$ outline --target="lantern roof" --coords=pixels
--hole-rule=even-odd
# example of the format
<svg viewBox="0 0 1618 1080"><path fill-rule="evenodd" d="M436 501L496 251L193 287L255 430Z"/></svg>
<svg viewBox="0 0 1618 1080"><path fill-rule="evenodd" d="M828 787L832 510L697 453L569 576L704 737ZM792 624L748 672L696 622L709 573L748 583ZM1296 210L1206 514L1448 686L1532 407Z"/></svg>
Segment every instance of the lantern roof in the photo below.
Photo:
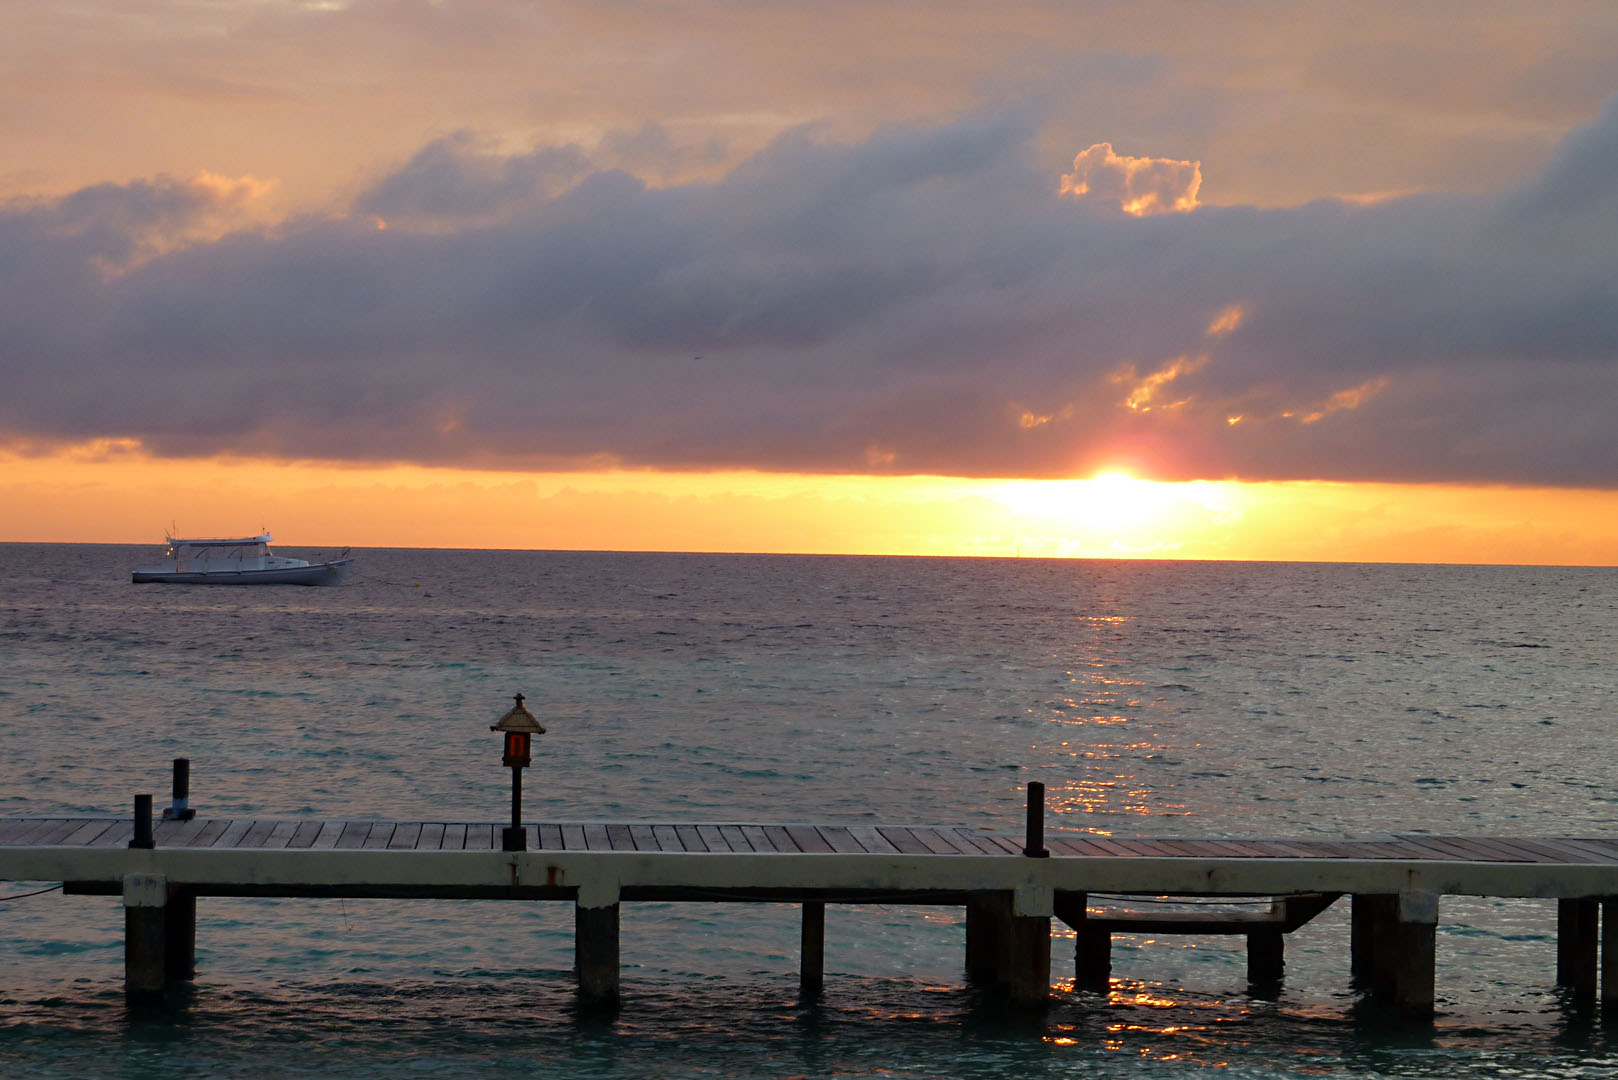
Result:
<svg viewBox="0 0 1618 1080"><path fill-rule="evenodd" d="M546 729L523 707L524 695L518 693L515 697L515 705L490 728L494 731L513 732L532 734L544 734Z"/></svg>

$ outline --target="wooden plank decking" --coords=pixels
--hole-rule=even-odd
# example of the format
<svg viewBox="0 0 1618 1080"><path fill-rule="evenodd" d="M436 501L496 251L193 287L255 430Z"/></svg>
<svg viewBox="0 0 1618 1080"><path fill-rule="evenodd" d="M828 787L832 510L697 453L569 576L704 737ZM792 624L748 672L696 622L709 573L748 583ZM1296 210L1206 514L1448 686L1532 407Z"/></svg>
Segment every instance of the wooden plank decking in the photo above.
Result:
<svg viewBox="0 0 1618 1080"><path fill-rule="evenodd" d="M526 825L529 851L697 853L840 854L970 856L1021 856L1022 840L962 826L806 824L541 822ZM1464 837L1403 834L1367 839L1122 839L1076 834L1047 836L1046 845L1054 857L1243 860L1254 859L1385 860L1497 864L1618 865L1618 839L1557 837ZM196 820L162 821L153 827L159 849L263 850L338 849L405 851L491 851L499 849L499 823L252 818ZM108 817L0 817L0 848L118 848L127 846L133 833L130 820Z"/></svg>
<svg viewBox="0 0 1618 1080"><path fill-rule="evenodd" d="M112 890L130 874L158 875L203 895L285 895L578 899L587 906L623 899L780 900L949 904L986 891L1023 890L1026 897L1084 893L1204 896L1415 893L1571 899L1618 896L1618 838L1391 835L1370 838L1238 839L1122 839L1064 832L1044 839L1049 858L1025 858L1022 839L957 825L688 822L540 822L526 825L527 850L501 851L502 825L484 822L221 818L155 822L153 850L130 849L133 827L126 817L0 817L0 881L69 881L77 891ZM1043 910L1050 900L1028 900Z"/></svg>

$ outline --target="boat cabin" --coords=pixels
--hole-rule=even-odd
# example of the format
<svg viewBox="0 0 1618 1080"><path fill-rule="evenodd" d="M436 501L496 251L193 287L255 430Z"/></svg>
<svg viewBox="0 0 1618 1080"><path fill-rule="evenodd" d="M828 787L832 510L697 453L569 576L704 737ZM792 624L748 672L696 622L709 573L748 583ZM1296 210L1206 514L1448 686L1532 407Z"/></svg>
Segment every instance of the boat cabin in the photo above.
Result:
<svg viewBox="0 0 1618 1080"><path fill-rule="evenodd" d="M267 547L272 537L266 533L258 536L245 538L195 539L168 538L169 546L163 558L173 560L175 571L186 571L262 569L276 562Z"/></svg>

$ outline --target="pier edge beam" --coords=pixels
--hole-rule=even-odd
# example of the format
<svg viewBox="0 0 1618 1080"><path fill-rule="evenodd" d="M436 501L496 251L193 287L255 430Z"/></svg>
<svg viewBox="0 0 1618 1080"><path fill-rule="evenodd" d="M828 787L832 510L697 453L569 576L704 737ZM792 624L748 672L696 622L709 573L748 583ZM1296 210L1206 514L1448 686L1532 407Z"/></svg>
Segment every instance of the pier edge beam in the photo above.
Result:
<svg viewBox="0 0 1618 1080"><path fill-rule="evenodd" d="M609 1010L618 1007L620 996L620 909L618 889L614 886L609 888L581 889L575 908L575 961L580 1005L586 1009Z"/></svg>
<svg viewBox="0 0 1618 1080"><path fill-rule="evenodd" d="M169 891L166 879L159 874L128 874L123 877L123 898L125 917L125 995L129 1004L148 1005L161 1002L166 985L167 936L166 919Z"/></svg>
<svg viewBox="0 0 1618 1080"><path fill-rule="evenodd" d="M1575 1003L1586 1004L1595 1000L1597 989L1597 950L1600 902L1594 899L1558 899L1557 910L1557 951L1556 984L1570 988Z"/></svg>
<svg viewBox="0 0 1618 1080"><path fill-rule="evenodd" d="M821 901L803 901L802 906L802 923L800 941L800 998L807 1000L818 998L823 990L824 972L825 903Z"/></svg>

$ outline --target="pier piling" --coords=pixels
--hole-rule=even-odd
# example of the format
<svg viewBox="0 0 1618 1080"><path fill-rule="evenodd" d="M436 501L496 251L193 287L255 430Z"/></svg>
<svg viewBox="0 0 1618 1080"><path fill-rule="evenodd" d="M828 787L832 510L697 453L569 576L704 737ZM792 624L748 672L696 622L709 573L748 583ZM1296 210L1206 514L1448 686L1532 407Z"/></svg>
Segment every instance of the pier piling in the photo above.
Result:
<svg viewBox="0 0 1618 1080"><path fill-rule="evenodd" d="M805 901L802 905L802 922L800 944L800 998L806 1001L818 998L823 990L824 965L825 902Z"/></svg>
<svg viewBox="0 0 1618 1080"><path fill-rule="evenodd" d="M1009 922L1011 915L1011 894L1002 892L981 892L970 895L966 905L966 966L968 977L973 980L997 986L1004 983L1007 971L1007 957L1009 949Z"/></svg>
<svg viewBox="0 0 1618 1080"><path fill-rule="evenodd" d="M615 896L611 903L588 906L582 896L575 906L575 960L577 972L579 999L582 1007L595 1010L616 1008L619 1002L620 960L620 906Z"/></svg>
<svg viewBox="0 0 1618 1080"><path fill-rule="evenodd" d="M1053 905L1054 914L1076 932L1074 962L1076 989L1102 993L1107 993L1110 986L1111 962L1111 929L1092 922L1087 915L1088 894L1077 891L1065 891L1055 894Z"/></svg>
<svg viewBox="0 0 1618 1080"><path fill-rule="evenodd" d="M194 891L169 885L164 920L164 972L166 981L190 981L195 977L196 895Z"/></svg>
<svg viewBox="0 0 1618 1080"><path fill-rule="evenodd" d="M1247 952L1247 980L1252 987L1262 990L1273 990L1281 983L1284 971L1284 935L1279 926L1251 930L1246 934Z"/></svg>
<svg viewBox="0 0 1618 1080"><path fill-rule="evenodd" d="M1047 1006L1050 998L1050 937L1053 906L1053 890L1045 886L1024 886L1013 892L1008 937L1008 971L1006 980L1011 1003L1017 1008L1041 1009Z"/></svg>
<svg viewBox="0 0 1618 1080"><path fill-rule="evenodd" d="M1049 851L1045 848L1043 839L1044 823L1044 805L1045 787L1042 782L1032 781L1027 786L1027 796L1025 842L1022 854L1027 857L1040 858L1049 858Z"/></svg>
<svg viewBox="0 0 1618 1080"><path fill-rule="evenodd" d="M1556 983L1569 988L1575 1001L1586 1003L1595 1001L1597 989L1597 948L1600 906L1599 901L1592 899L1563 899L1558 901Z"/></svg>
<svg viewBox="0 0 1618 1080"><path fill-rule="evenodd" d="M1405 891L1398 894L1396 931L1391 939L1378 943L1378 951L1391 953L1388 965L1391 976L1391 1002L1400 1018L1425 1021L1433 1016L1435 1001L1436 935L1439 901L1438 893L1423 891Z"/></svg>
<svg viewBox="0 0 1618 1080"><path fill-rule="evenodd" d="M189 805L189 785L190 763L188 758L177 758L172 760L172 784L171 805L163 810L162 816L163 820L189 821L195 817L195 812Z"/></svg>
<svg viewBox="0 0 1618 1080"><path fill-rule="evenodd" d="M998 978L998 958L1004 947L1001 941L1002 919L996 908L996 893L975 893L968 897L965 907L965 966L967 977L973 981L992 983Z"/></svg>
<svg viewBox="0 0 1618 1080"><path fill-rule="evenodd" d="M1105 928L1092 926L1080 926L1077 931L1075 950L1076 986L1080 989L1106 994L1110 988L1111 964L1111 932Z"/></svg>
<svg viewBox="0 0 1618 1080"><path fill-rule="evenodd" d="M127 846L132 849L151 849L155 847L152 816L152 794L138 794L134 796L133 815L133 835Z"/></svg>
<svg viewBox="0 0 1618 1080"><path fill-rule="evenodd" d="M1048 1003L1050 991L1050 924L1053 894L1049 888L1030 886L1014 890L975 893L967 898L966 962L968 977L1005 991L1009 1003L1018 1008L1043 1008Z"/></svg>
<svg viewBox="0 0 1618 1080"><path fill-rule="evenodd" d="M125 912L125 998L132 1004L152 1004L161 1000L166 983L167 940L166 935L167 882L161 875L129 874L123 878L123 897Z"/></svg>
<svg viewBox="0 0 1618 1080"><path fill-rule="evenodd" d="M1350 963L1352 980L1362 989L1378 997L1389 997L1392 988L1391 949L1378 944L1391 940L1396 932L1398 894L1373 894L1355 893L1351 898L1351 922Z"/></svg>

